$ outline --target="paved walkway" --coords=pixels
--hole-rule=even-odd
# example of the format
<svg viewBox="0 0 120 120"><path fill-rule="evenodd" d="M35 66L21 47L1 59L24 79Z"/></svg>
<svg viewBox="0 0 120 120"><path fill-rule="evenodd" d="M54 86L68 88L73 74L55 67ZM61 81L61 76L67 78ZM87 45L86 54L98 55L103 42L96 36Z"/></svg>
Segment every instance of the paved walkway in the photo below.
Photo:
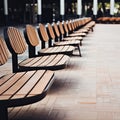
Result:
<svg viewBox="0 0 120 120"><path fill-rule="evenodd" d="M120 61L120 25L105 25L97 24L94 29L94 32L89 33L87 37L85 37L83 41L83 45L81 49L82 53L82 57L81 58L77 56L72 56L68 65L66 69L62 70L56 71L55 77L55 81L51 89L46 98L39 102L27 106L12 108L9 109L9 118L12 120L120 120ZM10 72L11 68L6 65L6 69L0 68L0 73L6 73ZM74 54L79 54L76 50ZM8 64L10 65L10 59Z"/></svg>

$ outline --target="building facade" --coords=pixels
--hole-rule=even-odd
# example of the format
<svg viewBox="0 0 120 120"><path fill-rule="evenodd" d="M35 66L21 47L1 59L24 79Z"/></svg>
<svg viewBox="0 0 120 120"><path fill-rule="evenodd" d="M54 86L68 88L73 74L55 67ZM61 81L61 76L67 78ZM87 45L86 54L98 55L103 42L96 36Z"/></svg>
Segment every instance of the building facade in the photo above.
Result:
<svg viewBox="0 0 120 120"><path fill-rule="evenodd" d="M45 0L19 0L21 1L13 0L1 0L0 3L0 24L1 26L8 25L27 24L27 23L34 24L41 22L45 23L59 20L75 18L80 17L91 17L110 16L119 16L120 10L120 1L118 0L49 0L51 1Z"/></svg>

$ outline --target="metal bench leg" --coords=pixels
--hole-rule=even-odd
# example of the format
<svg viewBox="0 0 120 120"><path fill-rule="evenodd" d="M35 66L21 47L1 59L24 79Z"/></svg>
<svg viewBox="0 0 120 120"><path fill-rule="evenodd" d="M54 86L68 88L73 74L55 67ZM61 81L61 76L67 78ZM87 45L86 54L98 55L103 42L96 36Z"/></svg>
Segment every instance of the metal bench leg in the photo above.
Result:
<svg viewBox="0 0 120 120"><path fill-rule="evenodd" d="M82 56L81 53L80 46L78 44L78 49L80 57Z"/></svg>
<svg viewBox="0 0 120 120"><path fill-rule="evenodd" d="M80 42L80 46L82 46L82 39Z"/></svg>
<svg viewBox="0 0 120 120"><path fill-rule="evenodd" d="M8 112L6 107L0 106L0 120L8 120Z"/></svg>

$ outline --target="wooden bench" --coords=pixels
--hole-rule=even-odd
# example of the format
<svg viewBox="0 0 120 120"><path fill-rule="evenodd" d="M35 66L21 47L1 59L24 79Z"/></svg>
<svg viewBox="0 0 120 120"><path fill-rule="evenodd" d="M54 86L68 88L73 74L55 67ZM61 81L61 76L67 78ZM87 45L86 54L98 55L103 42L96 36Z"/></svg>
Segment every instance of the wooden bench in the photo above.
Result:
<svg viewBox="0 0 120 120"><path fill-rule="evenodd" d="M80 40L80 45L82 45L83 37L87 36L86 35L86 33L74 33L75 30L77 26L73 26L75 27L73 29L70 23L70 21L65 22L64 20L63 24L63 26L65 33L65 37L68 37L69 39L64 38L64 40L70 40L70 38L71 36L71 39L75 39ZM68 26L69 24L69 28ZM70 27L70 31L69 29Z"/></svg>
<svg viewBox="0 0 120 120"><path fill-rule="evenodd" d="M80 36L84 37L90 32L88 31L93 31L93 27L95 26L95 22L90 19L91 18L87 18L82 20L78 19L73 21L72 20L67 22L67 23L64 22L63 26L64 24L64 28L66 24L67 24L69 32L68 31L69 34L67 35L72 37L76 36Z"/></svg>
<svg viewBox="0 0 120 120"><path fill-rule="evenodd" d="M86 34L90 32L88 31L93 31L93 28L95 24L94 20L93 22L91 18L87 18L80 20L80 19L73 21L72 21L69 23L73 26L77 26L75 31L73 32L76 33L86 33ZM78 23L78 27L77 25Z"/></svg>
<svg viewBox="0 0 120 120"><path fill-rule="evenodd" d="M27 70L25 71L32 70L47 69L52 70L56 70L61 69L65 67L68 61L69 57L66 55L60 54L48 55L44 56L40 56L36 57L36 56L29 58L27 58L18 62L19 56L19 55L23 55L27 49L27 44L23 35L17 28L13 27L7 27L9 28L5 29L4 34L6 42L10 51L12 55L13 68L13 72Z"/></svg>
<svg viewBox="0 0 120 120"><path fill-rule="evenodd" d="M65 29L64 31L64 26L62 25L64 25L61 21L60 23L59 21L58 26L60 33L63 37L61 39L62 41L66 40L70 41L68 40L77 40L81 41L83 38L80 36L73 36L75 37L70 36L66 36ZM74 28L73 27L73 29L74 29Z"/></svg>
<svg viewBox="0 0 120 120"><path fill-rule="evenodd" d="M40 54L38 55L44 54L42 55L47 54L56 54L54 53L61 54L72 55L73 52L75 48L72 46L71 47L68 43L65 47L64 45L58 46L53 46L51 40L48 35L46 28L43 24L39 24L38 32L41 40L42 42L42 48L45 48L37 52ZM48 46L47 48L45 45L46 41L49 45Z"/></svg>
<svg viewBox="0 0 120 120"><path fill-rule="evenodd" d="M56 23L53 23L53 26L50 27L53 27L53 30L56 36L56 42L54 42L54 45L57 46L65 45L69 45L77 47L79 52L79 56L81 57L80 43L80 40L77 40L77 38L65 38L67 39L63 38L64 32L63 26L62 26L60 22L59 25L60 26L59 29ZM60 27L60 31L59 30ZM61 33L59 32L61 31ZM60 39L60 40L59 41L59 39Z"/></svg>
<svg viewBox="0 0 120 120"><path fill-rule="evenodd" d="M84 32L75 33L76 31L75 27L73 26L75 25L71 25L73 24L69 21L66 22L68 23L64 22L65 23L63 24L65 29L65 26L68 30L68 36L72 36L72 37L76 36L80 36L84 37L88 34ZM79 22L77 28L83 25L80 25ZM66 32L67 32L67 31L66 30Z"/></svg>
<svg viewBox="0 0 120 120"><path fill-rule="evenodd" d="M34 103L41 100L42 99L46 96L48 91L52 84L54 80L54 72L49 70L33 70L35 71L21 72L13 73L5 75L0 77L0 120L8 120L8 110L6 110L10 107L14 107L26 105ZM2 40L4 39L0 37L0 66L6 63L8 59L9 56L7 47L4 41Z"/></svg>
<svg viewBox="0 0 120 120"><path fill-rule="evenodd" d="M77 26L73 28L72 27L70 21L64 21L63 24L64 29L66 33L66 36L75 37L76 36L80 36L81 38L80 40L82 41L82 37L85 37L86 35L86 33L80 33L82 34L78 33L80 34L75 33L77 34L74 33L76 29L78 26ZM75 25L75 24L74 23L74 25Z"/></svg>
<svg viewBox="0 0 120 120"><path fill-rule="evenodd" d="M38 52L37 56L41 56L45 55L43 56L47 55L51 55L60 54L57 56L62 56L60 62L61 60L61 64L65 65L69 59L70 58L66 55L71 55L74 49L74 47L70 46L68 46L64 47L66 46L63 46L59 47L52 47L41 49L37 51ZM41 40L40 39L38 33L35 28L36 27L34 27L31 25L27 25L25 31L25 37L27 41L29 48L29 53L30 57L36 56L36 50L35 47L39 46ZM57 58L55 59L59 59L61 58Z"/></svg>

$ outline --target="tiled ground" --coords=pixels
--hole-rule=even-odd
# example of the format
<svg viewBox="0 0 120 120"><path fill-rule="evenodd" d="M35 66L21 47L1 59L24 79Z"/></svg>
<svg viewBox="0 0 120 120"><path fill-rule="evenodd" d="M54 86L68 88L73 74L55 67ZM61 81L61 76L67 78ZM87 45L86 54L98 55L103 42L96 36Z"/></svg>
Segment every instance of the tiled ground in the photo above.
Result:
<svg viewBox="0 0 120 120"><path fill-rule="evenodd" d="M89 33L87 37L85 37L83 41L83 45L81 48L82 53L82 57L76 56L72 56L68 65L66 68L67 69L56 71L55 77L55 81L48 94L46 98L39 102L27 106L12 108L9 109L9 119L12 120L120 120L120 61L120 25L105 25L97 24L94 29L94 32ZM9 73L11 69L10 65L11 59L8 64L0 68L0 74ZM75 55L79 53L76 50Z"/></svg>

